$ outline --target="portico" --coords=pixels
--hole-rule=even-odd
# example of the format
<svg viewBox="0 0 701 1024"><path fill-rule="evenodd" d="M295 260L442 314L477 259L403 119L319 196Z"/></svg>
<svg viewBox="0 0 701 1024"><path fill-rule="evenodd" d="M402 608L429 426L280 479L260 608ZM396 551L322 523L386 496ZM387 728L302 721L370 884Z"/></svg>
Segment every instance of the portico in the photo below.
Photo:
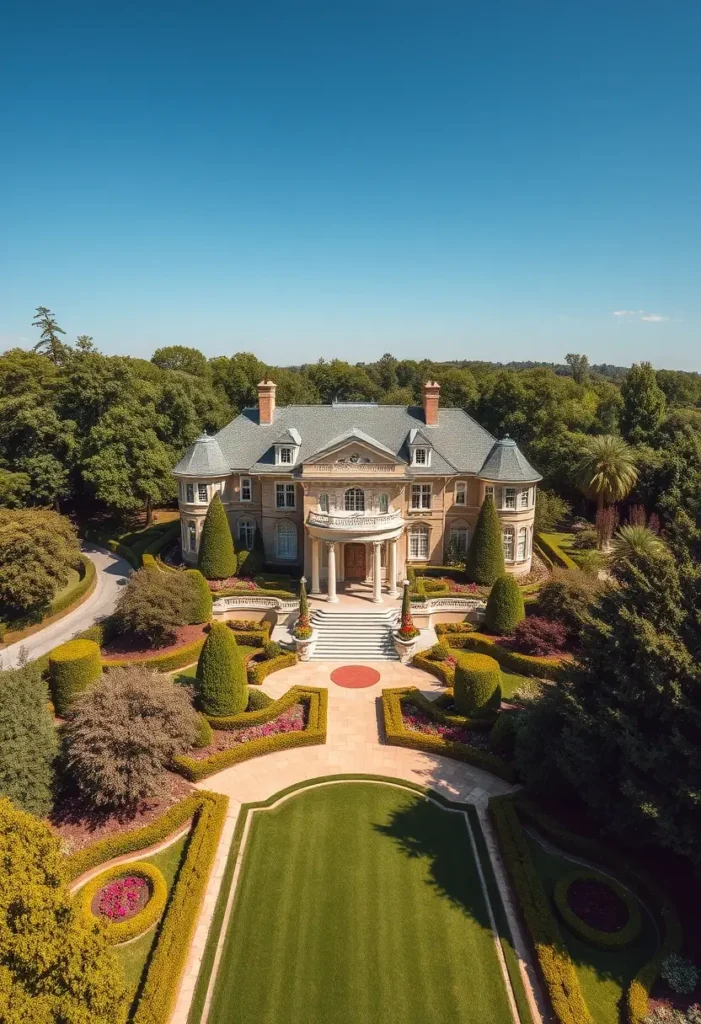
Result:
<svg viewBox="0 0 701 1024"><path fill-rule="evenodd" d="M398 541L404 531L405 524L400 510L391 510L381 515L350 515L309 512L306 525L311 547L311 596L322 597L322 582L326 583L326 598L329 603L338 602L337 585L339 581L372 582L372 602L378 604L383 602L383 582L386 595L393 599L398 597L397 579L398 567Z"/></svg>

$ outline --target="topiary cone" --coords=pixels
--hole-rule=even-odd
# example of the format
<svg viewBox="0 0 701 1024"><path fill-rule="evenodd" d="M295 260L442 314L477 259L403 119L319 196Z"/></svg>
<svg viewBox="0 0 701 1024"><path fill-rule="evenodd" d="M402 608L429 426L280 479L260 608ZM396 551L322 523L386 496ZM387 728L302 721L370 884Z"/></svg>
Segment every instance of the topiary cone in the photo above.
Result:
<svg viewBox="0 0 701 1024"><path fill-rule="evenodd" d="M525 618L525 609L521 590L515 578L507 573L497 578L491 590L487 603L485 614L485 623L488 629L493 633L504 636L512 633L518 623Z"/></svg>
<svg viewBox="0 0 701 1024"><path fill-rule="evenodd" d="M186 584L189 589L189 602L188 623L195 624L209 622L212 616L212 595L206 580L202 573L197 569L186 569L183 574Z"/></svg>
<svg viewBox="0 0 701 1024"><path fill-rule="evenodd" d="M233 540L227 517L218 491L210 502L203 525L198 558L198 568L206 579L226 579L237 574L237 563Z"/></svg>
<svg viewBox="0 0 701 1024"><path fill-rule="evenodd" d="M498 711L501 701L501 671L497 661L486 655L469 652L462 652L457 655L454 680L454 700L456 707L461 714L471 717L478 717L492 714Z"/></svg>
<svg viewBox="0 0 701 1024"><path fill-rule="evenodd" d="M199 657L197 669L195 686L198 708L208 716L219 717L239 714L246 709L248 699L246 671L241 653L232 631L222 622L213 623Z"/></svg>
<svg viewBox="0 0 701 1024"><path fill-rule="evenodd" d="M466 572L470 581L483 585L492 585L498 577L504 574L505 569L501 526L493 498L490 494L483 502L468 550L466 562Z"/></svg>
<svg viewBox="0 0 701 1024"><path fill-rule="evenodd" d="M53 703L57 714L61 717L65 716L75 698L97 680L102 675L102 666L99 645L91 640L77 639L66 642L49 653L49 671Z"/></svg>

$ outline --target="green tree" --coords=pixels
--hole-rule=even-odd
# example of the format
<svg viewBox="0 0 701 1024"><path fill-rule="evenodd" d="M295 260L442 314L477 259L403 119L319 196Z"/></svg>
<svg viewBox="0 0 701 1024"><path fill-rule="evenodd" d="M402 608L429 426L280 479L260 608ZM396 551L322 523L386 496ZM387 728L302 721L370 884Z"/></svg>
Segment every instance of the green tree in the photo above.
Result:
<svg viewBox="0 0 701 1024"><path fill-rule="evenodd" d="M246 670L241 653L233 633L223 621L213 623L199 657L196 678L196 690L198 706L204 714L214 717L236 715L246 710L248 699Z"/></svg>
<svg viewBox="0 0 701 1024"><path fill-rule="evenodd" d="M34 347L34 351L44 353L57 365L65 359L67 347L57 335L65 335L65 331L60 328L54 315L47 307L37 307L35 318L32 325L39 328L41 332L40 339Z"/></svg>
<svg viewBox="0 0 701 1024"><path fill-rule="evenodd" d="M570 370L571 376L577 384L584 384L588 376L589 370L589 361L587 355L570 353L565 356L566 363Z"/></svg>
<svg viewBox="0 0 701 1024"><path fill-rule="evenodd" d="M186 373L196 377L208 378L210 372L206 357L198 350L191 347L179 345L172 345L159 348L154 352L151 361L159 368Z"/></svg>
<svg viewBox="0 0 701 1024"><path fill-rule="evenodd" d="M47 607L58 589L67 582L71 569L77 567L79 560L79 547L75 531L67 519L48 509L20 509L16 510L0 510L0 604L4 615L16 616L30 614L39 616Z"/></svg>
<svg viewBox="0 0 701 1024"><path fill-rule="evenodd" d="M0 468L0 508L16 508L24 505L30 488L30 476L25 473L16 473Z"/></svg>
<svg viewBox="0 0 701 1024"><path fill-rule="evenodd" d="M665 395L658 384L656 373L649 361L632 365L621 386L623 405L621 413L621 429L624 437L632 443L638 443L648 441L653 438L664 418L666 403Z"/></svg>
<svg viewBox="0 0 701 1024"><path fill-rule="evenodd" d="M503 575L505 570L501 526L492 496L487 496L483 502L468 550L466 562L466 573L471 581L484 585L492 585L499 576Z"/></svg>
<svg viewBox="0 0 701 1024"><path fill-rule="evenodd" d="M129 635L158 647L171 643L175 640L177 628L190 620L194 611L195 596L186 579L181 579L180 574L164 572L156 568L143 568L131 574L120 594L112 620L117 633Z"/></svg>
<svg viewBox="0 0 701 1024"><path fill-rule="evenodd" d="M0 690L3 696L0 706L0 794L9 798L20 808L39 817L45 816L51 810L54 775L53 764L57 749L56 731L48 705L47 687L35 662L20 668L0 672Z"/></svg>
<svg viewBox="0 0 701 1024"><path fill-rule="evenodd" d="M536 532L553 532L570 515L572 508L568 502L552 491L544 490L539 488L536 495L535 526Z"/></svg>
<svg viewBox="0 0 701 1024"><path fill-rule="evenodd" d="M8 799L0 801L0 853L3 883L0 889L0 1019L7 1022L91 1024L112 1024L125 1018L125 988L121 970L97 923L89 924L82 918L65 882L64 860L60 840L46 824L13 807Z"/></svg>
<svg viewBox="0 0 701 1024"><path fill-rule="evenodd" d="M630 524L620 527L613 539L611 555L614 563L618 564L627 559L638 558L643 556L662 557L667 554L667 548L663 541L651 530L646 526Z"/></svg>
<svg viewBox="0 0 701 1024"><path fill-rule="evenodd" d="M597 509L603 509L606 504L624 499L631 491L637 480L637 471L635 463L635 453L623 439L612 435L597 435L587 439L582 446L576 472L580 488L586 496L597 502Z"/></svg>
<svg viewBox="0 0 701 1024"><path fill-rule="evenodd" d="M523 598L520 587L514 577L507 573L497 578L490 592L485 613L485 623L491 632L500 635L510 635L518 623L525 618L525 611Z"/></svg>
<svg viewBox="0 0 701 1024"><path fill-rule="evenodd" d="M237 561L231 532L226 514L219 494L215 493L208 507L201 535L198 562L199 571L209 580L226 579L235 575L237 570Z"/></svg>

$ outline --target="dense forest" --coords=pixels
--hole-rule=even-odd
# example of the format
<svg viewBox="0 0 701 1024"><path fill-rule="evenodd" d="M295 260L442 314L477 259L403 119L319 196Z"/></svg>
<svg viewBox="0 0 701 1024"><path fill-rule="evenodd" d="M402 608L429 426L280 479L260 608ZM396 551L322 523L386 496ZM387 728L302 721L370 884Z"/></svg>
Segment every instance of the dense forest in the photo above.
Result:
<svg viewBox="0 0 701 1024"><path fill-rule="evenodd" d="M544 487L581 506L582 498L573 475L586 434L621 434L634 448L639 477L630 501L667 520L679 506L697 518L701 509L701 375L654 368L643 362L629 369L606 365L590 366L586 356L569 354L563 364L524 363L502 364L468 360L445 362L401 360L387 353L375 362L353 364L337 359L296 366L270 366L246 351L208 359L195 347L171 346L158 349L150 359L102 355L91 337L83 335L70 344L50 310L40 306L36 315L37 343L33 350L11 349L0 356L0 507L53 506L87 517L103 515L119 521L175 498L171 468L201 430L216 431L243 408L257 404L256 384L265 375L278 383L278 404L374 401L385 404L420 404L422 382L433 377L441 383L441 405L461 407L497 436L512 435L543 474Z"/></svg>

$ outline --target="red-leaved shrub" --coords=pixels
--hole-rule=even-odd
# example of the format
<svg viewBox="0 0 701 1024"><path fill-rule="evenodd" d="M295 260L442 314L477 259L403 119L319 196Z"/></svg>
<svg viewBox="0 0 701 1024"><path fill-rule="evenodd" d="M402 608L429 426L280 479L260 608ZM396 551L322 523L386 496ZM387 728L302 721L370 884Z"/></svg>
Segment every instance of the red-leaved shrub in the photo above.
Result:
<svg viewBox="0 0 701 1024"><path fill-rule="evenodd" d="M515 627L513 638L513 647L520 652L534 656L547 656L563 651L567 641L567 631L564 625L558 622L535 616L528 616Z"/></svg>

